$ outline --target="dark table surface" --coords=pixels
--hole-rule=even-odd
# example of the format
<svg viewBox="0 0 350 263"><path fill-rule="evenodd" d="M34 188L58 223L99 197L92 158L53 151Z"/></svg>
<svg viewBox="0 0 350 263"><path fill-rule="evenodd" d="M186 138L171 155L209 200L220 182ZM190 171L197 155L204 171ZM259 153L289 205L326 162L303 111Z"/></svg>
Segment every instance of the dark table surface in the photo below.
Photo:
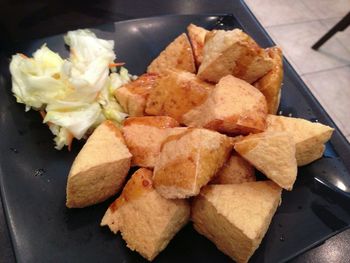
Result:
<svg viewBox="0 0 350 263"><path fill-rule="evenodd" d="M119 0L94 0L96 1L65 0L43 1L6 0L1 2L0 13L0 42L4 48L13 43L65 32L69 30L81 27L90 27L101 24L111 22L141 17L145 17L168 14L202 14L229 13L239 6L244 5L244 3L239 1L219 0L170 0L166 1L162 0L129 0L123 1ZM314 248L292 260L292 262L350 262L350 245L350 230L347 230L329 239L325 243ZM15 262L15 259L3 211L2 202L0 198L0 262Z"/></svg>

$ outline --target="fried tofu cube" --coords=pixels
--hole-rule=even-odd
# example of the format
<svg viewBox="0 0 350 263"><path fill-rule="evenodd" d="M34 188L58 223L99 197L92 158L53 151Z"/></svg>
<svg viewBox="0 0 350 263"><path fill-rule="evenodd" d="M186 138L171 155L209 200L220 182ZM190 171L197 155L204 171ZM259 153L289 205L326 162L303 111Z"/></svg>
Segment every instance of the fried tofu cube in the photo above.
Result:
<svg viewBox="0 0 350 263"><path fill-rule="evenodd" d="M312 122L304 119L272 115L268 115L267 120L268 126L266 131L286 131L290 133L296 145L296 157L298 166L302 166L310 163L322 157L325 148L324 144L331 138L334 129L326 125L319 123Z"/></svg>
<svg viewBox="0 0 350 263"><path fill-rule="evenodd" d="M153 88L158 77L158 74L151 73L147 73L140 76L135 80L115 90L114 94L117 100L120 104L126 113L130 116L144 116L144 112L146 105L146 101L150 93Z"/></svg>
<svg viewBox="0 0 350 263"><path fill-rule="evenodd" d="M206 36L209 31L201 27L194 25L195 24L190 24L187 28L188 34L193 50L194 56L196 63L197 66L201 66L200 65L203 59L203 50L206 38Z"/></svg>
<svg viewBox="0 0 350 263"><path fill-rule="evenodd" d="M203 188L198 196L194 198L191 211L191 220L193 221L195 229L210 240L224 253L229 256L238 263L244 263L248 261L260 244L267 231L273 216L281 200L281 188L271 181L261 181L257 182L246 182L241 184L223 185L209 185Z"/></svg>
<svg viewBox="0 0 350 263"><path fill-rule="evenodd" d="M254 167L248 162L243 158L236 153L233 153L228 160L223 166L211 182L211 184L238 184L246 182L256 181L255 172Z"/></svg>
<svg viewBox="0 0 350 263"><path fill-rule="evenodd" d="M216 132L204 129L188 129L187 131L178 135L169 136L163 143L160 155L156 162L154 169L154 175L153 179L155 188L163 197L172 199L175 198L185 198L197 195L201 187L205 185L210 181L225 162L228 159L232 146L228 137Z"/></svg>
<svg viewBox="0 0 350 263"><path fill-rule="evenodd" d="M191 45L185 33L184 33L179 36L165 48L165 50L160 53L158 57L154 59L148 67L147 70L148 73L155 73L162 74L168 70L175 69L186 71L193 73L197 72L196 71L194 58Z"/></svg>
<svg viewBox="0 0 350 263"><path fill-rule="evenodd" d="M170 135L183 132L187 129L185 128L170 129L179 126L178 122L172 118L167 116L145 116L143 117L132 117L128 118L124 121L122 130L127 145L132 155L132 165L136 166L153 168L156 160L159 155L162 142Z"/></svg>
<svg viewBox="0 0 350 263"><path fill-rule="evenodd" d="M190 207L186 200L169 200L164 198L155 191L152 184L152 171L144 168L139 168L132 176L125 186L121 195L110 205L101 222L101 226L108 226L112 232L116 233L120 231L123 239L126 241L128 248L136 251L151 262L162 250L164 250L170 241L181 228L189 221L190 213Z"/></svg>
<svg viewBox="0 0 350 263"><path fill-rule="evenodd" d="M324 144L317 144L313 147L311 147L307 150L304 150L297 153L296 154L297 162L298 166L303 166L308 164L322 157L326 147L325 146Z"/></svg>
<svg viewBox="0 0 350 263"><path fill-rule="evenodd" d="M131 155L125 144L121 131L110 121L106 121L99 125L89 138L75 159L72 166L68 177L66 193L67 197L66 206L70 208L80 208L99 203L114 195L121 189L130 167Z"/></svg>
<svg viewBox="0 0 350 263"><path fill-rule="evenodd" d="M265 98L261 92L247 82L229 75L222 78L209 95L207 99L204 103L188 112L183 117L183 121L187 126L194 127L201 127L229 134L245 134L263 132L266 128L267 107Z"/></svg>
<svg viewBox="0 0 350 263"><path fill-rule="evenodd" d="M253 166L264 174L270 179L286 190L292 190L297 174L297 164L295 156L295 144L289 132L264 132L257 134L250 135L235 144L234 149L245 159L250 162Z"/></svg>
<svg viewBox="0 0 350 263"><path fill-rule="evenodd" d="M273 65L272 59L268 55L250 36L238 29L235 29L230 31L218 30L211 37L206 40L203 50L203 58L197 74L201 79L216 83L223 77L227 75L231 75L244 80L251 84L263 76L272 69Z"/></svg>
<svg viewBox="0 0 350 263"><path fill-rule="evenodd" d="M281 49L277 47L267 48L267 53L272 60L273 64L272 70L271 70L265 75L253 84L258 89L263 93L265 97L267 102L268 112L270 114L276 114L279 106L281 94L281 89L283 77L283 57Z"/></svg>
<svg viewBox="0 0 350 263"><path fill-rule="evenodd" d="M240 135L233 137L229 137L232 147L233 146L238 142L244 138L246 136Z"/></svg>
<svg viewBox="0 0 350 263"><path fill-rule="evenodd" d="M183 71L169 71L168 74L159 78L154 88L151 92L147 100L146 113L150 115L166 115L175 119L181 123L182 121L182 116L190 110L203 103L206 99L213 86L197 78L195 74Z"/></svg>

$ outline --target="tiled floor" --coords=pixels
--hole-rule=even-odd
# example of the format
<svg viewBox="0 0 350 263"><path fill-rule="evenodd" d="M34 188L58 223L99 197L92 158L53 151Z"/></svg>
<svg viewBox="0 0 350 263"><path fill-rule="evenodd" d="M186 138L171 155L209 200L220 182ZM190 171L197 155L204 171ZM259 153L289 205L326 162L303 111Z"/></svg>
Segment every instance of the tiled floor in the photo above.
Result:
<svg viewBox="0 0 350 263"><path fill-rule="evenodd" d="M339 32L328 41L317 51L312 50L311 46L343 17L350 11L350 0L296 0L292 1L284 0L245 0L252 11L261 23L266 29L277 45L281 46L285 56L294 67L311 90L314 95L320 102L339 127L350 143L350 26L343 32Z"/></svg>

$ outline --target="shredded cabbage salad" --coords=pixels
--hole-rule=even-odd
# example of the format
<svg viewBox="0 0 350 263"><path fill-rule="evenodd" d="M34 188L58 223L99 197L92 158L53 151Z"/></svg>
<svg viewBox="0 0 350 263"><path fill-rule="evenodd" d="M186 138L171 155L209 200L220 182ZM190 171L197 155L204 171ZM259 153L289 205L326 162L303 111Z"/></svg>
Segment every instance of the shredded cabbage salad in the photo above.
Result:
<svg viewBox="0 0 350 263"><path fill-rule="evenodd" d="M133 78L126 68L122 67L122 63L115 63L116 57L114 50L114 41L97 38L95 34L88 29L71 31L64 36L64 40L70 49L70 56L65 60L58 54L49 49L45 44L33 54L30 58L22 54L13 55L10 65L10 70L12 77L12 91L18 103L24 103L26 111L33 109L41 112L44 123L48 124L51 131L55 136L55 148L59 150L66 146L70 147L73 138L80 139L106 119L111 120L119 125L127 115L113 95L115 90L124 84L130 82Z"/></svg>

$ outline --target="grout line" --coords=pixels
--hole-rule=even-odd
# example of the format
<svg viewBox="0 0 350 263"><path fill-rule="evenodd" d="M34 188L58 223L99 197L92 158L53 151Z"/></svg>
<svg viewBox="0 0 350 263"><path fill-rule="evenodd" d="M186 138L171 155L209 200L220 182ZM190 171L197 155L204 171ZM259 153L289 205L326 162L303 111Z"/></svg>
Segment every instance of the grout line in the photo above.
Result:
<svg viewBox="0 0 350 263"><path fill-rule="evenodd" d="M299 1L301 4L302 5L312 14L319 19L319 18L316 12L314 12L314 10L307 5L304 1Z"/></svg>
<svg viewBox="0 0 350 263"><path fill-rule="evenodd" d="M319 21L319 19L312 19L310 20L299 21L288 23L279 24L266 26L264 27L269 28L282 27L284 26L295 25L304 23L308 23L315 22Z"/></svg>
<svg viewBox="0 0 350 263"><path fill-rule="evenodd" d="M338 16L337 17L327 18L323 18L319 19L321 23L325 25L326 26L325 22L326 20L337 19L337 23L338 22L344 17Z"/></svg>
<svg viewBox="0 0 350 263"><path fill-rule="evenodd" d="M339 15L331 17L325 17L327 18L323 17L321 18L317 12L315 12L313 8L306 4L306 1L302 0L299 2L307 9L316 17L321 21L322 20L331 19L340 18L339 21L347 14L346 12L344 15Z"/></svg>
<svg viewBox="0 0 350 263"><path fill-rule="evenodd" d="M343 65L330 68L326 69L324 69L316 71L304 73L300 73L301 76L306 76L311 75L316 73L320 73L330 71L336 70L342 68L350 67L350 65L348 64L344 65Z"/></svg>
<svg viewBox="0 0 350 263"><path fill-rule="evenodd" d="M318 18L307 20L302 21L304 20L302 20L294 22L278 24L265 26L264 25L262 22L263 21L260 21L265 28L281 27L284 26L295 25L304 23L319 22L323 24L321 25L325 25L321 22L323 20L339 18L338 15L337 17L323 18L322 19Z"/></svg>
<svg viewBox="0 0 350 263"><path fill-rule="evenodd" d="M332 17L324 18L325 17L320 18L317 12L314 12L314 9L307 5L306 2L307 1L302 1L304 0L300 1L301 4L319 19L330 19L338 17L345 17L347 13L346 11L343 15L337 15L336 17Z"/></svg>

